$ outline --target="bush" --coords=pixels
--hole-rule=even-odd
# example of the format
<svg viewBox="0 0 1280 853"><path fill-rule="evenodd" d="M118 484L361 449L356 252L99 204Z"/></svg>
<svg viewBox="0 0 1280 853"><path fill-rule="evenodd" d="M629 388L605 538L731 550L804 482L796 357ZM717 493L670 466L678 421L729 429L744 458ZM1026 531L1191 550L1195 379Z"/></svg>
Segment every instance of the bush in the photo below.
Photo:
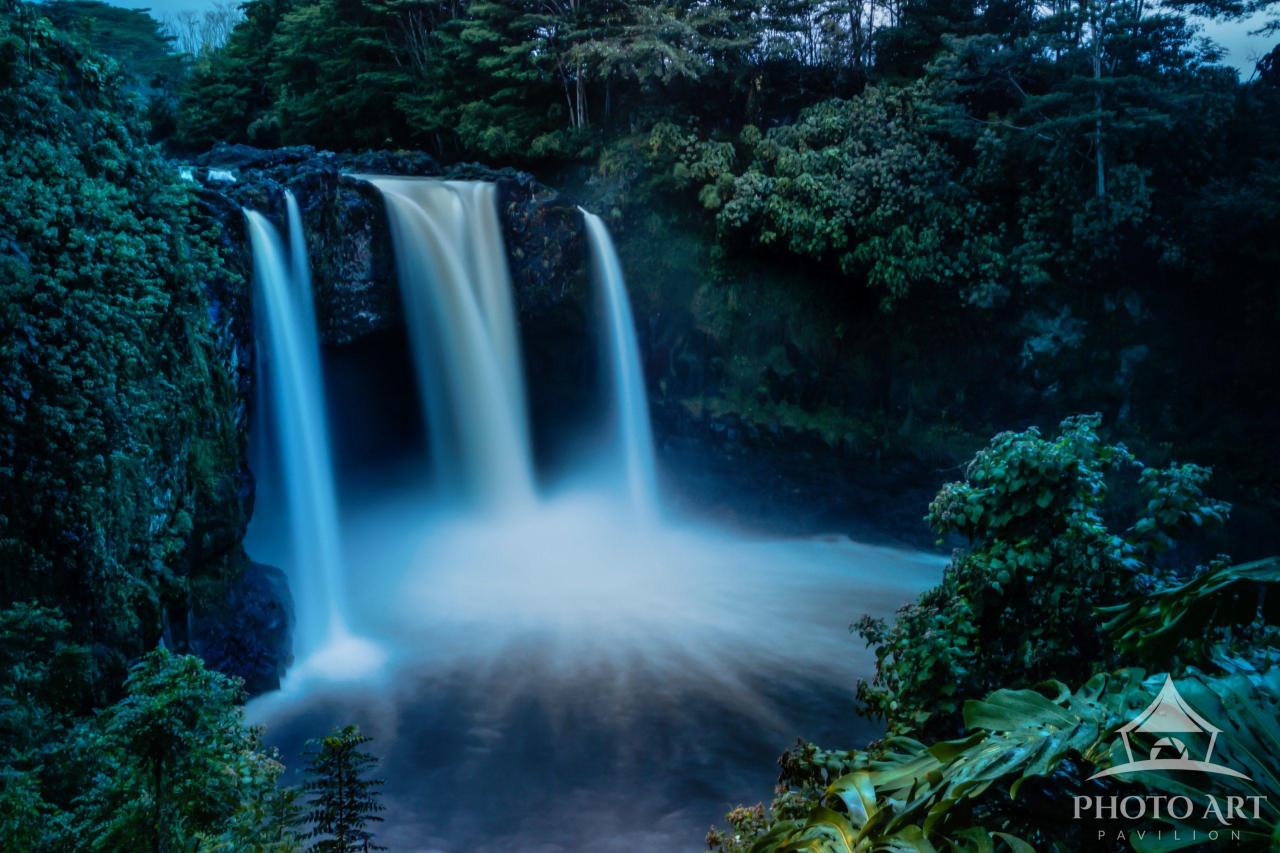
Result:
<svg viewBox="0 0 1280 853"><path fill-rule="evenodd" d="M902 610L892 625L865 616L855 627L876 653L876 676L859 684L858 697L866 713L886 719L891 734L957 735L962 704L998 688L1027 686L1052 677L1076 684L1117 664L1115 647L1095 609L1140 597L1170 573L1153 562L1187 527L1219 523L1226 518L1229 506L1201 494L1209 472L1193 464L1147 469L1124 447L1099 438L1097 415L1064 420L1056 437L1046 440L1037 429L999 434L967 466L964 479L944 486L929 507L927 521L936 532L967 537L969 546L956 552L939 585ZM1121 510L1109 502L1113 484L1124 471L1138 471L1137 487L1145 502L1126 529L1117 533L1107 521Z"/></svg>

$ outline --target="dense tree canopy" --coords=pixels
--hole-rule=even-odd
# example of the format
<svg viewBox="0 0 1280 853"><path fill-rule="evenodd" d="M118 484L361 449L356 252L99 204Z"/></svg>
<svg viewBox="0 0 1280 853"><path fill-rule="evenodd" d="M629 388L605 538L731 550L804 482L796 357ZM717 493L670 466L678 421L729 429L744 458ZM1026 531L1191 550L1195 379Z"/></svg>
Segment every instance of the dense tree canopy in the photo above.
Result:
<svg viewBox="0 0 1280 853"><path fill-rule="evenodd" d="M55 610L23 603L0 611L0 665L9 676L0 687L0 822L7 848L22 851L248 849L282 853L299 848L291 829L296 819L293 790L276 785L284 766L261 745L259 732L244 725L239 684L206 669L198 658L154 650L130 669L121 698L94 715L92 656L87 648L73 642L71 626Z"/></svg>
<svg viewBox="0 0 1280 853"><path fill-rule="evenodd" d="M235 382L217 358L204 283L226 274L207 226L193 222L193 199L170 164L142 141L143 123L113 61L81 50L28 7L6 4L0 23L0 236L0 301L4 343L0 347L0 588L4 604L32 598L61 606L85 639L103 641L109 649L138 651L159 634L164 600L183 595L189 575L218 571L217 559L199 565L200 532L235 498L234 471L241 443L230 408Z"/></svg>

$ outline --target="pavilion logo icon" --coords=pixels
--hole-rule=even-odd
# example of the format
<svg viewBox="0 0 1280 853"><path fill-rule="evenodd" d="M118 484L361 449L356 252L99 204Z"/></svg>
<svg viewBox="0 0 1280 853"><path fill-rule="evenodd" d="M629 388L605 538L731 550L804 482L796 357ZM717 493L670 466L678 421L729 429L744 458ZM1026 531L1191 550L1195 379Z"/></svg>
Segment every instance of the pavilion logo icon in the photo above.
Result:
<svg viewBox="0 0 1280 853"><path fill-rule="evenodd" d="M1213 751L1221 730L1200 716L1178 692L1171 677L1167 677L1165 683L1154 701L1138 716L1119 730L1128 761L1093 774L1092 779L1127 773L1156 770L1172 770L1193 771L1223 775L1249 780L1249 776L1213 761ZM1138 734L1154 735L1158 738L1152 743L1147 759L1135 760L1133 737ZM1207 740L1199 759L1184 741L1184 737L1189 740Z"/></svg>

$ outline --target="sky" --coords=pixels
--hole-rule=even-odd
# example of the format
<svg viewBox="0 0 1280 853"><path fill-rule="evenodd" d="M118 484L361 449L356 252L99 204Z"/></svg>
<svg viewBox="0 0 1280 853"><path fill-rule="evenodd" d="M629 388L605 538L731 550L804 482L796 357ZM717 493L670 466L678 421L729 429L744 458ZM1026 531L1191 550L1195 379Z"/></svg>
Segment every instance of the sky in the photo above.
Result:
<svg viewBox="0 0 1280 853"><path fill-rule="evenodd" d="M1229 22L1207 22L1204 26L1204 34L1209 36L1226 49L1228 63L1240 70L1242 78L1247 79L1253 72L1256 61L1270 50L1277 40L1274 35L1269 39L1258 36L1250 36L1249 31L1258 29L1266 21L1262 16L1246 20ZM202 11L212 5L212 0L107 0L117 5L128 8L149 9L155 17L162 20L173 13L186 10Z"/></svg>
<svg viewBox="0 0 1280 853"><path fill-rule="evenodd" d="M1268 38L1249 35L1249 31L1259 29L1268 19L1264 16L1255 16L1247 20L1227 22L1205 22L1203 32L1227 50L1226 61L1240 70L1242 79L1247 79L1253 72L1257 61L1268 52L1280 40L1280 36L1274 35Z"/></svg>

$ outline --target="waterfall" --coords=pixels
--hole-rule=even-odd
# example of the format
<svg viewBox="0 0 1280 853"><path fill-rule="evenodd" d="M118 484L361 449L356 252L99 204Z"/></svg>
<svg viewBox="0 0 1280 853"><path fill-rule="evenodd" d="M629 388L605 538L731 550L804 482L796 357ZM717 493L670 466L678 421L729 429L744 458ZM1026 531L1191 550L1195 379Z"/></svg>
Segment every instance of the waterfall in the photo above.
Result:
<svg viewBox="0 0 1280 853"><path fill-rule="evenodd" d="M403 301L437 477L446 496L486 508L529 504L535 493L522 368L510 277L497 213L495 185L487 183L362 176L379 189L385 199Z"/></svg>
<svg viewBox="0 0 1280 853"><path fill-rule="evenodd" d="M287 188L284 192L289 244L290 272L296 294L299 316L304 327L311 330L316 339L316 348L318 353L318 324L316 320L307 246L300 208L294 194Z"/></svg>
<svg viewBox="0 0 1280 853"><path fill-rule="evenodd" d="M657 508L656 465L646 390L633 318L620 261L607 228L599 217L581 208L586 223L599 311L607 343L605 349L605 370L610 378L617 449L629 496L635 509L642 514L652 514Z"/></svg>
<svg viewBox="0 0 1280 853"><path fill-rule="evenodd" d="M252 250L255 292L263 339L260 346L269 393L265 423L274 431L273 444L279 451L291 543L292 561L289 572L296 613L295 650L302 656L349 637L343 609L344 595L338 514L330 452L319 347L301 219L292 195L287 196L291 251L287 252L276 228L257 211L245 210Z"/></svg>

